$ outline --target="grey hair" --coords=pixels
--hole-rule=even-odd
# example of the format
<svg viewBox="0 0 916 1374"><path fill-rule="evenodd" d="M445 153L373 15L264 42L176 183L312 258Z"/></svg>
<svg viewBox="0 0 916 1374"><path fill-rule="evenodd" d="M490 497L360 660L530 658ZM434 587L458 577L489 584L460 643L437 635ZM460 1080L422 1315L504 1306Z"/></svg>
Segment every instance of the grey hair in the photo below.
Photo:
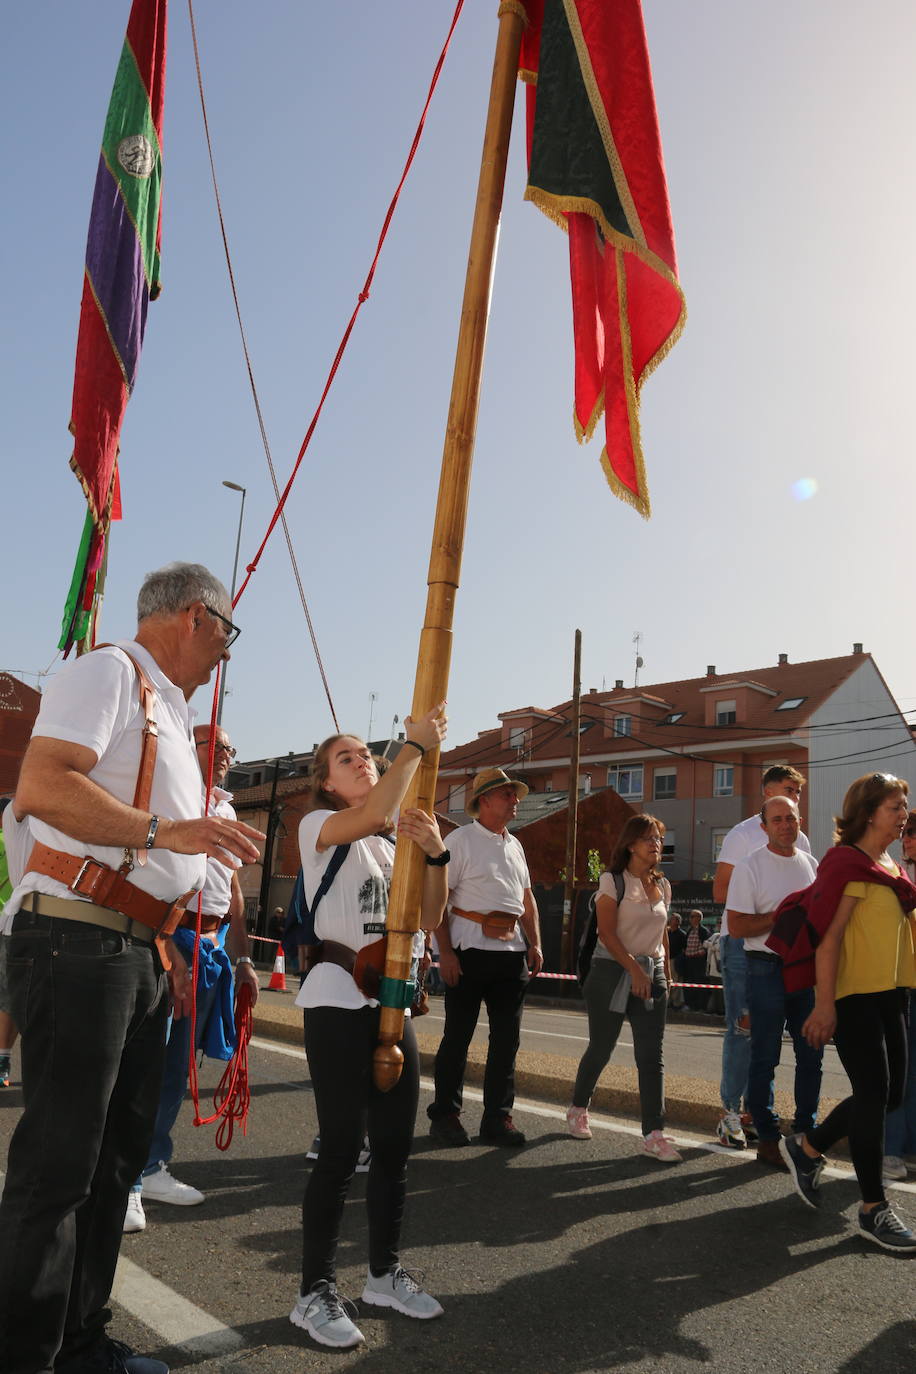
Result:
<svg viewBox="0 0 916 1374"><path fill-rule="evenodd" d="M224 585L203 565L183 562L172 562L146 576L138 594L137 607L138 623L154 615L171 615L186 609L198 600L214 611L223 612L232 602Z"/></svg>

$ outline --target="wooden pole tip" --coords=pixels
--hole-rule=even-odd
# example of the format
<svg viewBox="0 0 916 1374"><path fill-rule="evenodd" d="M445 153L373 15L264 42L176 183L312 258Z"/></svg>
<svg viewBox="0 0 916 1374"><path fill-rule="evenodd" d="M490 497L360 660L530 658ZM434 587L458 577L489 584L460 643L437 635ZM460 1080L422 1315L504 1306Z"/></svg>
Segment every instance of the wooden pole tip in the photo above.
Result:
<svg viewBox="0 0 916 1374"><path fill-rule="evenodd" d="M404 1057L402 1052L398 1045L379 1044L376 1048L373 1055L373 1081L378 1090L384 1092L390 1091L399 1081L403 1067Z"/></svg>

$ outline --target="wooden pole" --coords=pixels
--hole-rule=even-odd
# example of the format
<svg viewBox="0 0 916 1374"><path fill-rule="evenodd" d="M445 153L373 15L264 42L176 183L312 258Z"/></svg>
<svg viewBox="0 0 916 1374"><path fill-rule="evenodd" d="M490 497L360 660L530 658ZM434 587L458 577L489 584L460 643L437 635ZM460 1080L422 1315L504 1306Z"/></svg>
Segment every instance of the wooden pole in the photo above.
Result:
<svg viewBox="0 0 916 1374"><path fill-rule="evenodd" d="M579 783L580 739L580 696L581 632L578 628L575 633L572 707L572 741L570 753L567 818L566 857L566 869L563 910L560 965L563 972L572 972L572 953L574 922L574 903L576 879L575 866L577 839L577 818Z"/></svg>
<svg viewBox="0 0 916 1374"><path fill-rule="evenodd" d="M428 574L428 597L419 650L412 707L413 718L418 718L447 696L455 597L459 584L491 289L517 79L518 59L524 20L514 5L500 5L499 23L481 165L469 253ZM397 982L409 978L413 937L420 925L420 908L425 869L424 853L415 844L398 844L390 891L385 978ZM374 1081L381 1090L389 1090L399 1080L403 1059L398 1043L403 1034L404 1010L382 1004L378 1045L374 1057ZM439 751L425 754L404 800L404 806L433 810Z"/></svg>

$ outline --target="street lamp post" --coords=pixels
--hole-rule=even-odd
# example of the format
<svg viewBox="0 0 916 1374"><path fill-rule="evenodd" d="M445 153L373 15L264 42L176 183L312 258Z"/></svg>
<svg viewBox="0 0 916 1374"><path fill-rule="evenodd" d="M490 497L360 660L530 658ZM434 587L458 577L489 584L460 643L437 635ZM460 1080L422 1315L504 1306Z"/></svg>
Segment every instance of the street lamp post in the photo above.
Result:
<svg viewBox="0 0 916 1374"><path fill-rule="evenodd" d="M247 489L240 485L225 479L221 485L241 494L241 500L230 595L234 602L237 576L245 501ZM222 718L228 668L228 664L224 662L221 669L219 694L217 712L217 724L221 724Z"/></svg>

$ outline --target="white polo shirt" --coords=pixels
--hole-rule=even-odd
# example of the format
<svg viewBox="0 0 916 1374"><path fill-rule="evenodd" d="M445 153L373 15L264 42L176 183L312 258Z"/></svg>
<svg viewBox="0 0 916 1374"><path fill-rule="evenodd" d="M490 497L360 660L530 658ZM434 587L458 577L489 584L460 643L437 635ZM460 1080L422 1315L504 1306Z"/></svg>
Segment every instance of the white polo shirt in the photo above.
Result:
<svg viewBox="0 0 916 1374"><path fill-rule="evenodd" d="M91 750L98 760L87 776L118 800L132 805L139 767L144 718L140 707L138 684L133 666L114 645L80 656L53 679L44 694L32 735L79 744ZM172 820L196 819L202 815L201 777L192 735L193 713L180 689L167 678L147 650L134 641L123 641L123 647L139 661L157 690L158 747L150 800L150 812ZM203 886L206 874L205 855L180 855L164 849L149 850L146 865L134 867L129 879L135 886L161 900L172 901ZM81 843L33 816L28 827L35 841L79 857L90 856L116 869L123 862L123 849ZM64 884L27 870L4 909L9 916L18 911L26 894L33 891L81 901Z"/></svg>
<svg viewBox="0 0 916 1374"><path fill-rule="evenodd" d="M532 885L523 849L519 841L507 831L495 833L475 821L449 834L447 842L450 853L448 869L449 893L449 928L453 948L494 950L503 952L524 951L527 947L518 923L511 939L501 940L485 937L479 924L454 914L454 907L481 913L497 911L520 916L524 910L524 893Z"/></svg>

